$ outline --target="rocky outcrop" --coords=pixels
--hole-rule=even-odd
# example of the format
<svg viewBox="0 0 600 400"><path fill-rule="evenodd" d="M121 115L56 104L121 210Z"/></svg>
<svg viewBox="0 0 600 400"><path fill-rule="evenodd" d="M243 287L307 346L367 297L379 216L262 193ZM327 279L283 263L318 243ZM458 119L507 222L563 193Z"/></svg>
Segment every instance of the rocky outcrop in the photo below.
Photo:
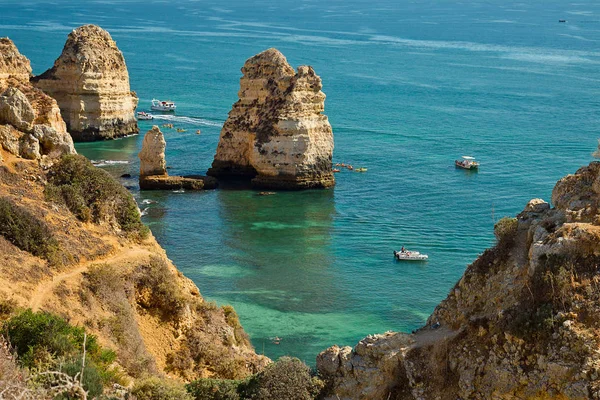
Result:
<svg viewBox="0 0 600 400"><path fill-rule="evenodd" d="M140 162L140 177L151 176L165 176L167 175L165 154L166 144L163 133L160 130L158 126L154 125L145 135L142 145L142 149L138 155Z"/></svg>
<svg viewBox="0 0 600 400"><path fill-rule="evenodd" d="M598 399L600 395L600 300L600 163L595 162L558 181L552 193L553 208L541 199L533 199L516 218L504 218L495 225L495 233L498 239L496 246L484 252L467 270L445 300L436 308L425 326L411 335L390 333L365 339L354 348L333 347L320 354L316 366L332 387L328 399L536 399L541 398Z"/></svg>
<svg viewBox="0 0 600 400"><path fill-rule="evenodd" d="M67 131L56 101L29 83L29 78L31 71L29 60L20 54L12 42L4 37L0 42L0 146L5 150L15 155L30 159L55 158L63 154L71 154L75 153L73 142Z"/></svg>
<svg viewBox="0 0 600 400"><path fill-rule="evenodd" d="M192 176L168 176L165 156L166 142L163 135L158 126L154 125L146 134L143 141L142 149L138 155L140 162L140 172L139 183L141 189L150 190L170 190L185 189L192 190L213 189L217 187L217 182L214 178L196 175Z"/></svg>
<svg viewBox="0 0 600 400"><path fill-rule="evenodd" d="M128 72L123 55L108 32L95 25L86 25L76 29L69 34L61 55L55 62L53 67L42 74L32 78L33 84L57 100L63 117L71 134L76 141L88 141L110 139L138 133L137 122L133 113L138 101L137 96L130 89Z"/></svg>
<svg viewBox="0 0 600 400"><path fill-rule="evenodd" d="M239 99L234 105L222 129L216 155L208 174L219 178L236 177L250 177L255 186L267 188L299 189L333 186L335 182L332 170L333 134L327 117L323 115L325 95L322 91L321 79L310 66L301 66L296 73L281 53L275 49L269 49L247 60L242 70L243 75L240 81Z"/></svg>
<svg viewBox="0 0 600 400"><path fill-rule="evenodd" d="M0 88L8 86L8 80L11 79L23 84L29 82L32 70L28 59L20 53L12 41L8 38L0 38Z"/></svg>

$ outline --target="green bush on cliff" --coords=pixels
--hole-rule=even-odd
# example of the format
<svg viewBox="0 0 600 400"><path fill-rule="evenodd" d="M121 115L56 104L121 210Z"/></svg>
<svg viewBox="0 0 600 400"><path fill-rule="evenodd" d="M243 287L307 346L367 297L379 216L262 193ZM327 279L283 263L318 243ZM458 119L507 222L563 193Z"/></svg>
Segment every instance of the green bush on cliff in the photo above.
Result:
<svg viewBox="0 0 600 400"><path fill-rule="evenodd" d="M19 364L23 367L38 371L53 370L59 370L73 377L81 371L85 330L80 327L74 327L63 319L50 313L27 310L10 318L3 324L2 331L17 353ZM103 385L118 380L116 372L108 367L116 358L115 353L109 350L102 349L93 335L88 335L85 340L86 358L86 364L83 377L83 387L89 391L89 399L101 394Z"/></svg>
<svg viewBox="0 0 600 400"><path fill-rule="evenodd" d="M107 172L93 166L85 157L78 155L65 155L57 163L53 165L48 174L48 184L45 190L46 200L66 205L75 216L82 221L95 223L106 222L116 224L118 228L128 233L136 234L144 238L149 230L142 224L137 206L131 194Z"/></svg>
<svg viewBox="0 0 600 400"><path fill-rule="evenodd" d="M274 363L269 365L262 371L245 380L200 379L187 385L187 389L196 400L278 400L282 399L305 400L311 400L317 397L325 386L322 381L316 377L312 376L310 368L297 358L283 357Z"/></svg>
<svg viewBox="0 0 600 400"><path fill-rule="evenodd" d="M192 400L193 398L186 390L184 386L180 384L155 377L137 381L131 391L131 394L138 400Z"/></svg>
<svg viewBox="0 0 600 400"><path fill-rule="evenodd" d="M244 381L237 380L215 379L205 378L207 379L200 379L185 386L195 400L238 400L243 399L237 391L241 389L239 385L243 385Z"/></svg>
<svg viewBox="0 0 600 400"><path fill-rule="evenodd" d="M35 216L6 198L0 198L0 234L20 249L47 260L54 264L58 260L59 245L46 224Z"/></svg>
<svg viewBox="0 0 600 400"><path fill-rule="evenodd" d="M500 242L507 242L512 241L515 237L518 227L518 222L516 218L508 217L504 217L497 222L494 227L494 233L499 243Z"/></svg>
<svg viewBox="0 0 600 400"><path fill-rule="evenodd" d="M146 296L139 296L138 301L139 305L144 308L151 311L158 311L166 320L176 318L181 315L185 307L186 301L175 281L175 275L170 271L168 266L164 260L157 257L152 257L149 264L138 267L135 276L135 287L137 293L146 293Z"/></svg>

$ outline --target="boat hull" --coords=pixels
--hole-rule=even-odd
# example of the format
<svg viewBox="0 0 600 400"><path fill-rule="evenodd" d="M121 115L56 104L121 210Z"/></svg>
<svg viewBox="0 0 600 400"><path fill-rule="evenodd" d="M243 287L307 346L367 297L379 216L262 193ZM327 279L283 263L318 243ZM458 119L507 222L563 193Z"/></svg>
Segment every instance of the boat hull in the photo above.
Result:
<svg viewBox="0 0 600 400"><path fill-rule="evenodd" d="M476 170L479 168L479 164L477 163L466 165L462 164L462 162L457 160L455 162L455 166L458 168L469 170Z"/></svg>
<svg viewBox="0 0 600 400"><path fill-rule="evenodd" d="M428 260L428 256L424 254L420 254L419 252L412 252L408 251L403 253L402 252L394 251L394 255L397 260L402 261L426 261Z"/></svg>

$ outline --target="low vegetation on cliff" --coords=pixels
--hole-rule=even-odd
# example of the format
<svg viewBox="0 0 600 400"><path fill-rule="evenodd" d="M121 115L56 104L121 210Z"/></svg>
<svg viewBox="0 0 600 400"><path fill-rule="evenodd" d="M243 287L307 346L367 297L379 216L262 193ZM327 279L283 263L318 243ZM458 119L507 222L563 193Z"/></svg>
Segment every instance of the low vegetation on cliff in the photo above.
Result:
<svg viewBox="0 0 600 400"><path fill-rule="evenodd" d="M14 202L7 198L0 198L0 235L20 249L47 260L53 263L58 262L57 255L59 245L45 222L21 207L17 206Z"/></svg>
<svg viewBox="0 0 600 400"><path fill-rule="evenodd" d="M117 229L143 238L147 236L148 230L142 223L137 205L128 191L121 185L107 172L95 167L85 157L78 155L66 155L52 166L48 174L48 184L45 189L45 193L47 200L60 204L64 204L77 218L84 222L106 223Z"/></svg>

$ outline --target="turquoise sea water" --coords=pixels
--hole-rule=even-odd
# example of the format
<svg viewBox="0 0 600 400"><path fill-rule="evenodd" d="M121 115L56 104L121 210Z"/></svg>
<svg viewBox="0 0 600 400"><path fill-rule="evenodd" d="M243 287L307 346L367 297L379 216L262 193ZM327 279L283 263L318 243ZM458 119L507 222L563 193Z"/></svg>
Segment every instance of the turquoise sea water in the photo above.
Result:
<svg viewBox="0 0 600 400"><path fill-rule="evenodd" d="M139 192L137 185L137 158L142 136L76 146L79 152L94 160L117 176L130 172L134 178L121 180L132 190L153 233L179 268L197 283L206 298L235 307L258 352L274 357L290 353L312 364L317 353L332 344L352 345L367 334L392 330L410 331L420 326L477 255L493 243L493 220L518 213L531 197L549 199L555 180L589 162L599 134L600 2L586 0L575 3L554 0L534 1L356 1L151 1L4 1L0 1L0 36L11 37L39 74L52 65L72 27L94 22L109 30L127 59L132 87L140 97L140 110L148 110L152 97L177 101L178 113L154 122L188 129L184 134L166 129L167 159L171 174L204 173L211 164L222 123L237 95L241 67L247 58L271 46L283 51L292 65L311 64L323 80L327 112L335 134L334 161L368 167L368 173L340 172L335 189L261 196L250 190L220 190L201 193ZM402 245L429 254L429 263L410 264L394 262L392 251ZM482 169L475 173L455 169L453 159L465 154L478 156ZM142 120L139 127L145 132L152 124ZM270 341L275 335L283 339L278 346Z"/></svg>

